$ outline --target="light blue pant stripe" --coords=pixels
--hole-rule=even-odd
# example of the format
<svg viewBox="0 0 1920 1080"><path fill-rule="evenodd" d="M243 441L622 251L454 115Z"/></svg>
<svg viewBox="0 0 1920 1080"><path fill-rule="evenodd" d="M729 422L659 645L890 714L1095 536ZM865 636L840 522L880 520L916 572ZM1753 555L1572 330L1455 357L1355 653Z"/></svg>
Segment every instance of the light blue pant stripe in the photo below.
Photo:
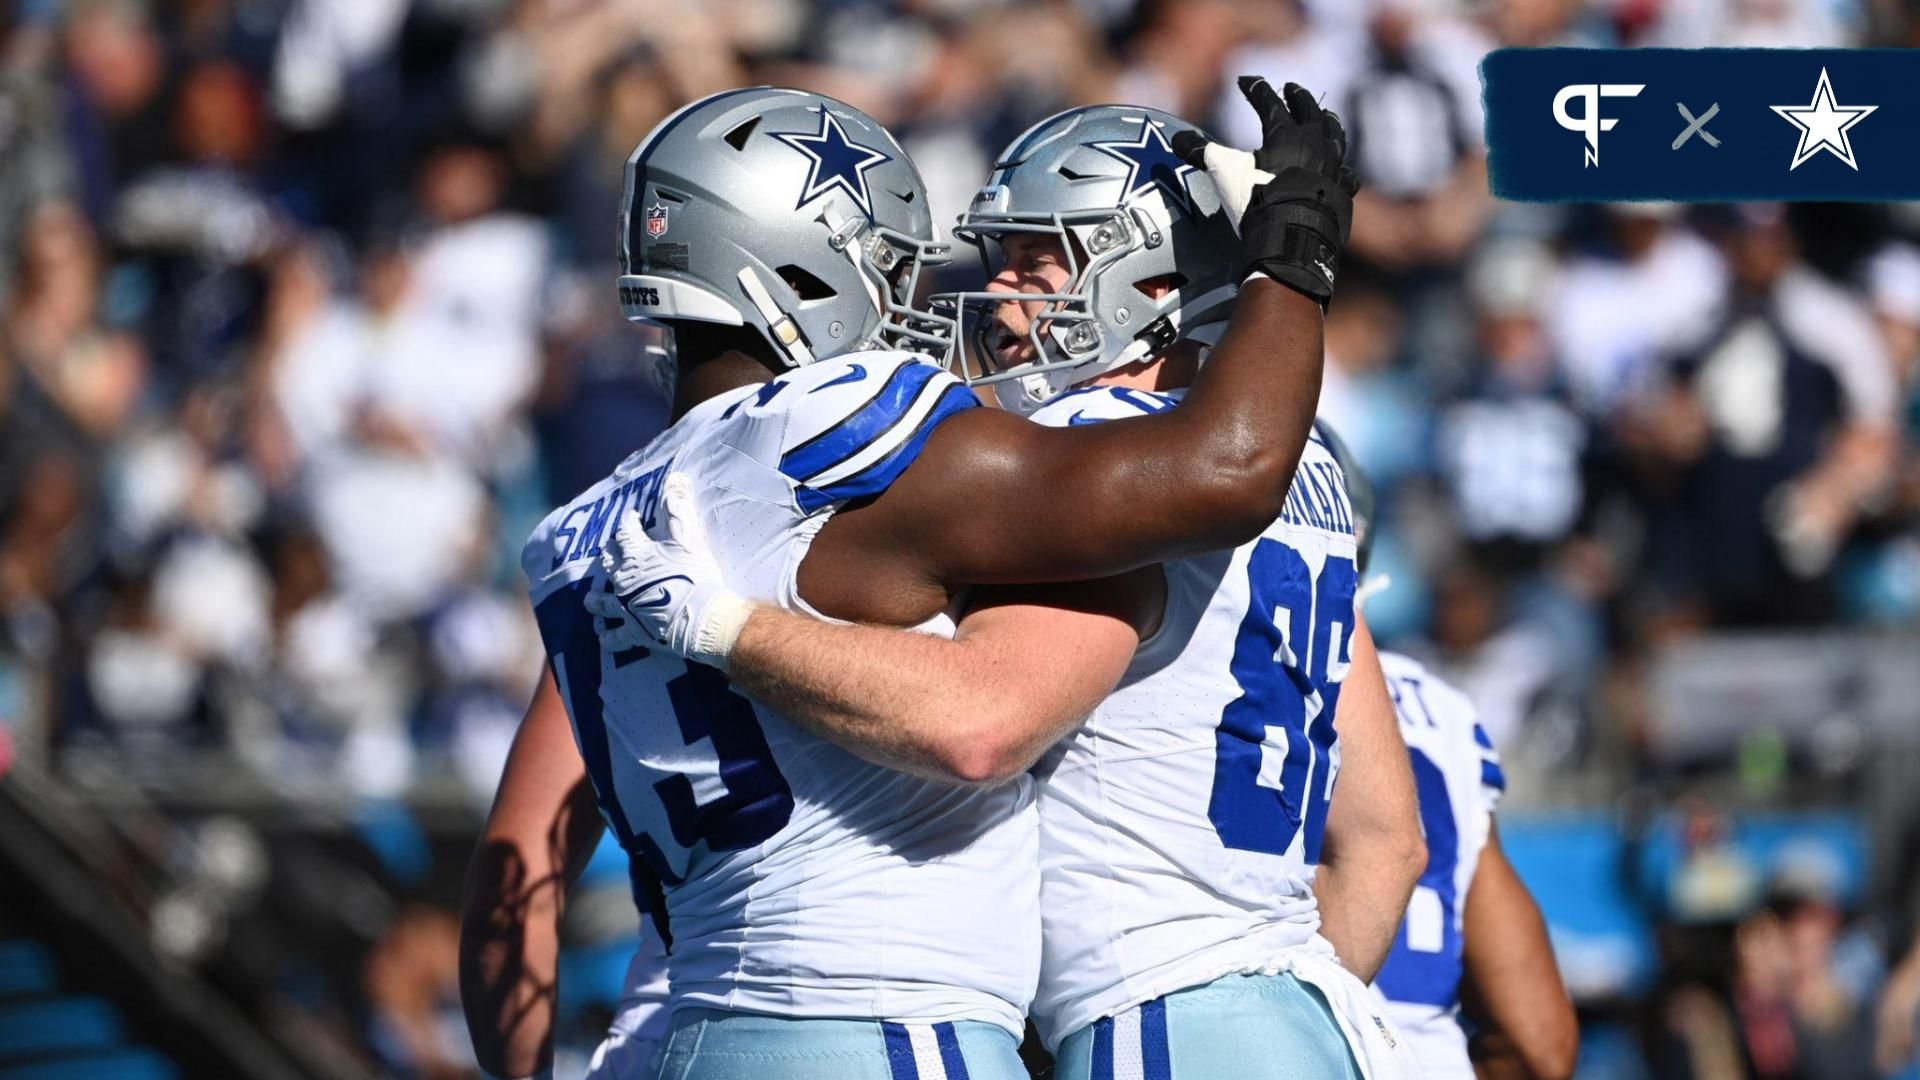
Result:
<svg viewBox="0 0 1920 1080"><path fill-rule="evenodd" d="M1140 1017L1141 1054L1143 1066L1143 1080L1172 1080L1167 1028L1166 1003L1163 998L1149 1001L1139 1007Z"/></svg>
<svg viewBox="0 0 1920 1080"><path fill-rule="evenodd" d="M946 1080L969 1080L969 1075L954 1026L951 1022L933 1024L933 1029L937 1042L943 1067L946 1073Z"/></svg>
<svg viewBox="0 0 1920 1080"><path fill-rule="evenodd" d="M1319 992L1290 974L1275 976L1234 975L1200 987L1181 990L1080 1028L1063 1039L1056 1056L1058 1080L1277 1080L1361 1080L1359 1070L1330 1006Z"/></svg>
<svg viewBox="0 0 1920 1080"><path fill-rule="evenodd" d="M976 1021L902 1023L871 1020L786 1018L684 1007L673 1014L672 1029L657 1056L660 1080L1029 1080L1012 1034L992 1024Z"/></svg>
<svg viewBox="0 0 1920 1080"><path fill-rule="evenodd" d="M884 1034L887 1058L892 1080L920 1080L914 1052L906 1027L902 1024L883 1022L881 1026Z"/></svg>

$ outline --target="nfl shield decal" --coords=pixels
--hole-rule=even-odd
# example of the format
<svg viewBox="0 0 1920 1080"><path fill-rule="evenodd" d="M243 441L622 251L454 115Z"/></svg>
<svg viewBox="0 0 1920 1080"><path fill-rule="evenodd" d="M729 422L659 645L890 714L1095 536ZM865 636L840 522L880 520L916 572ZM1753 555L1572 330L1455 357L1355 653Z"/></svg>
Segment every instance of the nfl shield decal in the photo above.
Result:
<svg viewBox="0 0 1920 1080"><path fill-rule="evenodd" d="M645 226L647 235L652 238L662 237L668 231L669 223L669 208L662 203L657 203L645 210Z"/></svg>

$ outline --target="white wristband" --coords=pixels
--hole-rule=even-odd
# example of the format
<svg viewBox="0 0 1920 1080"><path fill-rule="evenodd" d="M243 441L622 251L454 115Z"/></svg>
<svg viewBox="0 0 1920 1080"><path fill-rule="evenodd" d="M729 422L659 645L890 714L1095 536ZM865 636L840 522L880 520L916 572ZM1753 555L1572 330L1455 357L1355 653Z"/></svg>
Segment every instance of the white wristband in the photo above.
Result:
<svg viewBox="0 0 1920 1080"><path fill-rule="evenodd" d="M691 646L689 658L725 671L731 653L754 608L753 603L731 592L722 592L710 601Z"/></svg>

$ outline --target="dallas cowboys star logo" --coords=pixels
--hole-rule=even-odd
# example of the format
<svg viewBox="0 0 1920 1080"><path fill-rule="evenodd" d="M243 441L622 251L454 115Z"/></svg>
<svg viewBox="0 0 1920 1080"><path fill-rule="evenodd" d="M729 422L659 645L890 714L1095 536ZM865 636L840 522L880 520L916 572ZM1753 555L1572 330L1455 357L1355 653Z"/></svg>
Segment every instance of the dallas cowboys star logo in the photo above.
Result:
<svg viewBox="0 0 1920 1080"><path fill-rule="evenodd" d="M1159 186L1170 202L1192 213L1193 207L1186 177L1197 170L1172 151L1164 132L1149 119L1142 117L1139 138L1133 141L1120 140L1088 143L1084 145L1125 163L1129 167L1121 202L1129 201L1139 192Z"/></svg>
<svg viewBox="0 0 1920 1080"><path fill-rule="evenodd" d="M868 170L893 159L887 154L850 141L834 114L821 107L821 129L813 135L801 133L773 133L773 137L809 158L810 169L806 184L796 204L797 208L835 188L844 191L872 221L873 212L866 174Z"/></svg>
<svg viewBox="0 0 1920 1080"><path fill-rule="evenodd" d="M1855 171L1859 169L1847 133L1848 129L1876 110L1877 106L1840 106L1836 104L1827 69L1822 68L1812 102L1806 106L1780 105L1770 106L1773 111L1796 126L1800 131L1799 141L1789 171L1797 168L1819 151L1826 150Z"/></svg>

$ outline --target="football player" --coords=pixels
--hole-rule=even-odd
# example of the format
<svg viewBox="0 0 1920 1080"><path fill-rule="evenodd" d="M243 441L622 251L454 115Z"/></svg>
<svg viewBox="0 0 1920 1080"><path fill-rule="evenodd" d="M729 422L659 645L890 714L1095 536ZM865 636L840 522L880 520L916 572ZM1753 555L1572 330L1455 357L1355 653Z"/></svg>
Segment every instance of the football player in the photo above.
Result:
<svg viewBox="0 0 1920 1080"><path fill-rule="evenodd" d="M1468 698L1408 656L1383 649L1379 655L1412 766L1429 857L1390 952L1375 981L1400 1032L1412 1043L1428 1077L1474 1080L1476 1062L1491 1075L1563 1080L1573 1073L1578 1040L1577 1020L1555 964L1541 912L1501 851L1492 815L1506 782L1497 755ZM1365 577L1372 549L1375 500L1371 484L1338 438L1329 433L1329 443L1343 467L1356 525L1359 573ZM1476 1047L1472 1057L1460 1019L1463 981L1475 1004Z"/></svg>
<svg viewBox="0 0 1920 1080"><path fill-rule="evenodd" d="M1091 585L1107 608L1062 613L1053 626L1070 643L1075 622L1110 623L1097 654L1042 641L1022 655L754 608L728 657L735 684L838 743L901 769L990 781L1014 774L1039 757L1043 956L1033 1018L1065 1077L1387 1077L1413 1068L1365 987L1387 950L1424 858L1407 762L1368 636L1355 617L1356 541L1339 467L1316 433L1280 508L1259 535L1232 549L1190 556ZM1106 106L1071 111L1038 124L1005 151L957 231L1006 254L987 292L947 298L946 307L981 312L968 377L1041 423L1070 430L1130 431L1192 407L1188 384L1219 362L1220 320L1234 303L1233 233L1216 183L1173 149L1218 156L1188 124L1153 110ZM701 512L690 484L671 477L657 529L629 517L603 557L629 620L650 637L609 635L610 644L656 639L681 652L708 619L688 601L648 602L640 583L681 576L710 609L727 587L705 549ZM1029 669L1063 681L1090 661L1123 675L1082 726L1070 713L1050 718L1021 700ZM1052 603L1056 596L1023 590L1013 603ZM1292 118L1318 119L1310 101L1293 105ZM1073 538L1097 544L1091 522ZM975 602L1009 603L998 591Z"/></svg>
<svg viewBox="0 0 1920 1080"><path fill-rule="evenodd" d="M670 117L638 147L628 166L621 298L628 317L662 321L675 331L679 375L673 427L539 527L522 554L551 668L514 749L470 882L462 987L485 1067L524 1074L544 1059L550 1008L552 903L578 857L570 813L580 805L550 735L555 701L564 704L599 812L635 862L637 885L659 881L670 932L673 1017L656 1065L668 1077L1022 1077L1015 1048L1039 963L1037 856L1031 782L963 788L875 766L801 731L786 717L737 694L720 671L755 601L830 617L993 641L1000 650L1054 650L1065 669L1010 679L1051 722L1087 711L1121 674L1136 621L1107 590L1058 586L1048 601L975 604L958 626L950 613L969 584L1091 579L1250 539L1276 518L1307 437L1321 362L1320 315L1347 230L1353 184L1339 130L1297 86L1283 100L1262 82L1253 98L1270 131L1258 155L1232 157L1243 283L1226 334L1182 409L1110 428L1055 429L986 408L953 376L894 345L940 346L951 323L910 304L921 270L939 260L920 178L888 134L858 110L813 94L760 88L713 96ZM703 492L724 587L669 575L628 590L627 610L659 604L681 613L673 647L602 650L584 601L603 584L598 556L613 524L629 515L658 526L669 475ZM529 882L538 885L543 926L528 926Z"/></svg>

